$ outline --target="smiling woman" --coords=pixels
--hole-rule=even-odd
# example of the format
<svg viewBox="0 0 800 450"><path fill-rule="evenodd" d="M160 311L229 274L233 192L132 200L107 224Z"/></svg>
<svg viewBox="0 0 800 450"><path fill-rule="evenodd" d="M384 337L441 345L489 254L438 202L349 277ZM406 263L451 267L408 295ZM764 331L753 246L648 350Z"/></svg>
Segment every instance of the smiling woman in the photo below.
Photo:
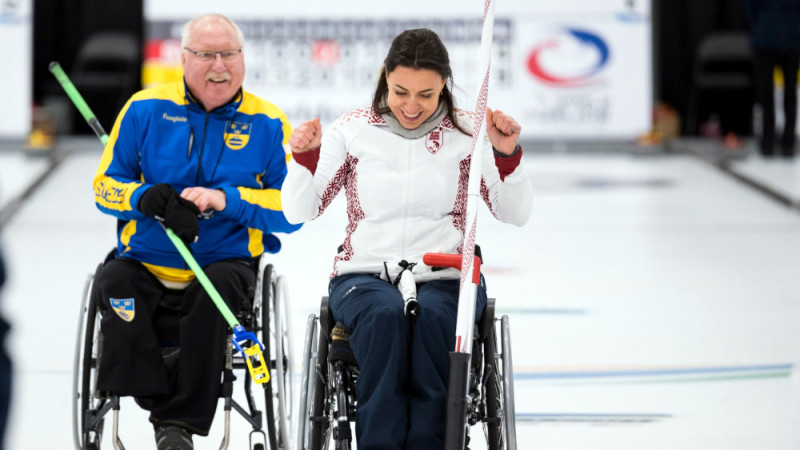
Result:
<svg viewBox="0 0 800 450"><path fill-rule="evenodd" d="M324 135L318 118L296 127L289 141L293 156L281 194L287 219L295 223L310 220L322 214L342 187L346 192L349 224L334 263L329 286L329 306L334 319L355 332L348 338L360 370L356 388L356 431L359 448L443 448L448 378L448 356L455 335L460 273L455 269L434 270L421 260L427 252L461 253L464 242L468 172L474 162L482 174L484 200L497 219L515 225L525 224L531 211L531 192L517 143L521 125L503 112L486 109L486 138L477 142L473 159L473 131L483 124L477 114L456 109L451 95L452 73L447 50L437 34L428 29L410 29L396 36L386 57L371 107L344 113ZM476 321L480 319L487 297L482 281L476 292ZM404 308L415 297L418 308Z"/></svg>

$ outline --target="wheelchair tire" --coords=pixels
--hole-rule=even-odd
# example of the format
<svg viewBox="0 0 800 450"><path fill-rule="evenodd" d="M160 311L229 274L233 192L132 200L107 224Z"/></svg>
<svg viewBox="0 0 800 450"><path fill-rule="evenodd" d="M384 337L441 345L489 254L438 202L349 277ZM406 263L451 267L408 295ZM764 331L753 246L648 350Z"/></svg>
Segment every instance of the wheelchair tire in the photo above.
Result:
<svg viewBox="0 0 800 450"><path fill-rule="evenodd" d="M270 373L272 373L272 361L271 357L272 347L270 331L270 311L272 308L272 300L274 297L274 288L272 278L272 265L267 265L263 270L261 309L261 339L263 346L263 353L269 366ZM267 418L268 440L271 450L277 450L277 436L275 424L275 408L273 404L273 389L274 379L270 379L270 381L262 385L264 390L265 400L265 407Z"/></svg>
<svg viewBox="0 0 800 450"><path fill-rule="evenodd" d="M492 450L504 450L505 437L504 426L505 421L503 407L504 400L502 380L502 366L497 361L503 357L498 352L495 326L492 326L484 343L485 370L484 375L484 398L486 410L485 427L485 433L487 440L487 449Z"/></svg>
<svg viewBox="0 0 800 450"><path fill-rule="evenodd" d="M273 321L275 340L280 344L275 347L280 349L280 353L276 353L276 370L280 377L280 388L278 392L278 418L280 426L280 440L282 444L282 449L289 450L293 428L293 423L294 383L295 378L294 367L293 348L291 344L291 324L289 304L287 293L287 283L281 274L276 280Z"/></svg>
<svg viewBox="0 0 800 450"><path fill-rule="evenodd" d="M275 276L272 265L267 264L263 270L261 315L261 339L264 346L264 354L271 373L271 380L263 385L265 398L269 446L273 450L289 450L291 432L288 419L291 414L291 407L292 395L291 390L292 380L288 328L288 318L283 311L287 311L283 278Z"/></svg>
<svg viewBox="0 0 800 450"><path fill-rule="evenodd" d="M100 421L91 430L87 425L87 414L91 411L97 411L106 403L107 399L96 396L96 381L102 347L102 337L100 333L99 308L93 290L94 283L103 265L99 264L94 274L87 279L84 288L80 314L73 371L74 404L73 413L74 443L77 449L99 449L102 436L104 421Z"/></svg>
<svg viewBox="0 0 800 450"><path fill-rule="evenodd" d="M316 356L310 369L309 386L309 395L311 399L309 407L309 450L322 450L327 449L331 436L330 422L331 418L330 411L326 410L326 405L331 403L326 401L327 391L326 381L329 377L329 366L327 361L329 341L322 331L322 326L317 326L316 337L318 341Z"/></svg>
<svg viewBox="0 0 800 450"><path fill-rule="evenodd" d="M316 353L316 339L317 322L316 315L312 314L307 318L306 332L304 336L304 344L302 356L301 380L299 398L296 442L296 450L308 450L307 444L310 436L310 406L313 394L313 372L314 362L313 358Z"/></svg>
<svg viewBox="0 0 800 450"><path fill-rule="evenodd" d="M501 319L501 337L503 368L503 388L505 411L505 426L506 450L517 450L515 418L513 367L511 347L509 318L505 314Z"/></svg>
<svg viewBox="0 0 800 450"><path fill-rule="evenodd" d="M510 341L510 329L507 316L503 315L500 321L500 348L497 344L497 331L494 326L484 342L485 366L484 398L486 405L486 414L485 423L488 450L517 450L515 423L514 391L513 384L513 368Z"/></svg>

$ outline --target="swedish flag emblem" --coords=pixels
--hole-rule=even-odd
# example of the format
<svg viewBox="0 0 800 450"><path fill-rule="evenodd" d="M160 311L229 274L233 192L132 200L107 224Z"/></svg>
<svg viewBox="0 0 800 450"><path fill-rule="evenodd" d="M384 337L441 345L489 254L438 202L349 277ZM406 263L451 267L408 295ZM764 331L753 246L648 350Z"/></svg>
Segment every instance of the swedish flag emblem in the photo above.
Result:
<svg viewBox="0 0 800 450"><path fill-rule="evenodd" d="M110 298L110 303L113 309L118 316L127 322L130 322L134 319L135 313L134 299L132 298L120 299Z"/></svg>
<svg viewBox="0 0 800 450"><path fill-rule="evenodd" d="M249 140L252 124L243 122L232 122L228 124L224 137L227 147L233 150L239 150L246 146Z"/></svg>

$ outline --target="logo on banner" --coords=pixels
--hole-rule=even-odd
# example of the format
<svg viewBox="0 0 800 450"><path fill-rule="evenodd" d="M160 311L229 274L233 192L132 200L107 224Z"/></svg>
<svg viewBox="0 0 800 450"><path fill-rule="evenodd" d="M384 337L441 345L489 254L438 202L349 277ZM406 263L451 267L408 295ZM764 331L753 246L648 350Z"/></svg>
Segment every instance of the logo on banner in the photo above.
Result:
<svg viewBox="0 0 800 450"><path fill-rule="evenodd" d="M428 133L425 143L426 143L426 147L431 154L436 154L442 146L443 142L443 134L441 128L437 128Z"/></svg>
<svg viewBox="0 0 800 450"><path fill-rule="evenodd" d="M313 62L326 67L334 67L340 60L340 51L339 44L333 40L319 40L312 43L311 54L311 59Z"/></svg>
<svg viewBox="0 0 800 450"><path fill-rule="evenodd" d="M133 320L135 315L134 300L133 298L121 299L110 298L110 303L115 313L126 322L130 322Z"/></svg>
<svg viewBox="0 0 800 450"><path fill-rule="evenodd" d="M528 68L533 77L542 82L554 87L567 88L587 86L595 82L599 73L603 71L609 61L610 52L607 42L599 35L589 31L573 28L567 28L564 32L547 38L536 44L528 57Z"/></svg>
<svg viewBox="0 0 800 450"><path fill-rule="evenodd" d="M227 147L233 150L239 150L246 146L249 140L252 125L251 123L237 122L233 122L228 125L224 138Z"/></svg>

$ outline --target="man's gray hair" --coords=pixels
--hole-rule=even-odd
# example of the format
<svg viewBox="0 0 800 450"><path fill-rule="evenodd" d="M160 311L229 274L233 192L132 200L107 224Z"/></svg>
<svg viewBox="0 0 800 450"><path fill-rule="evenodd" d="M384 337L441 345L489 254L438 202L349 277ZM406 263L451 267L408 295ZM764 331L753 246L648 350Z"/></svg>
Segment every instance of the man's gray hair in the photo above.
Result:
<svg viewBox="0 0 800 450"><path fill-rule="evenodd" d="M192 19L183 26L181 38L181 48L187 47L192 38L191 34L194 27L199 21L213 17L222 19L230 24L235 31L236 37L239 42L240 47L244 47L244 37L242 31L234 21L224 15L213 13L212 13L199 16Z"/></svg>

